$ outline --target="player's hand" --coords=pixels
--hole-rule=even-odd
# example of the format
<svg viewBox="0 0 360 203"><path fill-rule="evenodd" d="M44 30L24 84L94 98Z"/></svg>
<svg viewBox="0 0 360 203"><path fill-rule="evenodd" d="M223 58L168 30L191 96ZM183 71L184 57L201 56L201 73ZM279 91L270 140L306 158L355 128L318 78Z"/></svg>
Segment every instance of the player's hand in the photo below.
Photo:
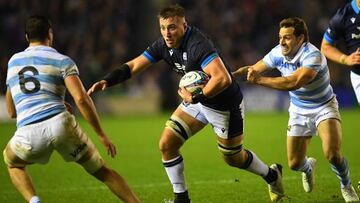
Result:
<svg viewBox="0 0 360 203"><path fill-rule="evenodd" d="M357 49L357 50L348 56L345 56L344 61L345 64L351 66L360 64L360 48Z"/></svg>
<svg viewBox="0 0 360 203"><path fill-rule="evenodd" d="M258 80L260 76L258 72L252 68L249 68L248 71L247 76L247 80L252 83L257 83L257 79Z"/></svg>
<svg viewBox="0 0 360 203"><path fill-rule="evenodd" d="M192 94L183 87L180 87L178 91L178 93L183 100L184 102L188 103L192 103Z"/></svg>
<svg viewBox="0 0 360 203"><path fill-rule="evenodd" d="M236 70L237 71L232 72L232 75L235 77L241 76L242 75L246 75L248 73L248 69L252 66L243 66L245 67L241 67Z"/></svg>
<svg viewBox="0 0 360 203"><path fill-rule="evenodd" d="M104 133L103 135L99 136L99 138L101 142L105 147L107 150L108 155L109 155L113 158L115 157L116 153L116 148L114 144L112 142Z"/></svg>
<svg viewBox="0 0 360 203"><path fill-rule="evenodd" d="M65 104L66 109L69 113L74 114L74 111L72 107L68 102L64 101L64 106Z"/></svg>
<svg viewBox="0 0 360 203"><path fill-rule="evenodd" d="M102 91L106 89L107 87L107 81L103 80L101 80L93 84L91 88L87 91L87 94L90 95L93 93L101 90Z"/></svg>

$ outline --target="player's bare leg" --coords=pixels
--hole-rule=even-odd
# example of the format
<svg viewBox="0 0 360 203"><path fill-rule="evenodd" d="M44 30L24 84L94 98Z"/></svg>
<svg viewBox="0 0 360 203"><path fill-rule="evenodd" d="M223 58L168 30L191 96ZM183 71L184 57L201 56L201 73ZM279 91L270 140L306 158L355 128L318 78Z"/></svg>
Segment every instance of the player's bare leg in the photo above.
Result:
<svg viewBox="0 0 360 203"><path fill-rule="evenodd" d="M318 126L319 135L322 140L323 151L326 158L327 158L331 165L332 170L334 171L340 182L341 191L343 197L346 202L352 202L359 201L359 198L350 182L349 172L349 168L346 159L342 155L340 151L341 140L342 138L341 125L339 120L335 119L328 119L321 122Z"/></svg>
<svg viewBox="0 0 360 203"><path fill-rule="evenodd" d="M161 136L159 143L159 147L162 154L162 161L169 179L173 186L173 191L175 195L174 203L181 202L190 202L189 196L185 182L184 171L184 164L183 159L180 153L180 149L184 142L193 134L197 132L206 125L190 116L178 108L173 114L167 123L165 128Z"/></svg>
<svg viewBox="0 0 360 203"><path fill-rule="evenodd" d="M15 154L8 145L7 146L4 151L4 158L6 163L7 161L7 167L11 181L16 188L21 194L28 203L33 197L36 197L36 193L30 176L26 170L26 165L31 164L27 162L26 162L15 155Z"/></svg>
<svg viewBox="0 0 360 203"><path fill-rule="evenodd" d="M96 178L102 182L116 195L125 202L128 203L140 203L140 201L133 191L130 188L124 179L115 171L111 169L104 165L94 173L89 173L92 175ZM87 161L89 160L92 155L93 152L90 150L78 161L76 162L82 165Z"/></svg>
<svg viewBox="0 0 360 203"><path fill-rule="evenodd" d="M239 135L230 139L225 139L218 137L218 146L220 151L223 155L223 157L226 163L231 166L246 170L250 172L260 176L268 183L269 189L270 199L273 201L279 201L284 195L284 191L282 181L282 167L278 164L274 164L270 167L265 164L257 157L255 153L249 150L243 149L242 143L243 141L243 135Z"/></svg>
<svg viewBox="0 0 360 203"><path fill-rule="evenodd" d="M315 182L315 173L316 159L311 157L306 157L307 149L312 137L310 136L288 136L287 139L287 148L288 164L289 168L295 171L299 171L302 172L302 178L303 188L305 192L311 192L313 189Z"/></svg>

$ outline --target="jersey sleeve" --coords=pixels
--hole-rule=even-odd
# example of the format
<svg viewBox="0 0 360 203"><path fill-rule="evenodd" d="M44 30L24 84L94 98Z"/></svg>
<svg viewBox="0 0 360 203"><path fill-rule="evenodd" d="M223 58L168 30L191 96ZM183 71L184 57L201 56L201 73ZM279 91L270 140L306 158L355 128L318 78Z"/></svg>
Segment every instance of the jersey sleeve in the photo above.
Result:
<svg viewBox="0 0 360 203"><path fill-rule="evenodd" d="M335 42L341 38L343 31L343 26L344 10L342 9L338 9L338 10L334 16L331 19L329 23L329 25L325 33L324 34L323 39L327 42L331 44L335 44Z"/></svg>
<svg viewBox="0 0 360 203"><path fill-rule="evenodd" d="M68 58L63 59L62 64L61 73L63 78L65 78L71 75L79 75L78 67L77 66L73 60L67 57Z"/></svg>
<svg viewBox="0 0 360 203"><path fill-rule="evenodd" d="M262 60L263 60L263 61L267 67L269 69L273 69L280 65L282 61L282 57L281 56L277 57L276 54L277 51L275 47L274 49L272 49L269 53L264 56Z"/></svg>
<svg viewBox="0 0 360 203"><path fill-rule="evenodd" d="M159 61L163 58L162 56L164 45L163 39L161 38L158 39L158 40L154 42L143 52L143 56L145 56L151 63L155 63Z"/></svg>
<svg viewBox="0 0 360 203"><path fill-rule="evenodd" d="M190 49L190 53L193 58L194 56L195 61L197 61L199 66L203 69L213 60L217 57L219 56L219 55L216 49L212 43L208 40L204 40L193 44L191 48Z"/></svg>

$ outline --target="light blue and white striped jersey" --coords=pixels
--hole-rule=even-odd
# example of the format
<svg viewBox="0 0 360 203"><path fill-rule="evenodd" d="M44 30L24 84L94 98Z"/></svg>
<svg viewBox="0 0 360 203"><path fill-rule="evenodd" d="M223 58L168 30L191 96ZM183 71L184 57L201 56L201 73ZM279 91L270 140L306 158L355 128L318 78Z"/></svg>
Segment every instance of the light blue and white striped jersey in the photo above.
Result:
<svg viewBox="0 0 360 203"><path fill-rule="evenodd" d="M281 46L279 45L272 49L263 59L268 68L277 68L281 73L285 77L290 75L300 67L306 67L315 70L317 73L316 77L309 83L302 87L297 90L289 91L290 98L290 102L296 106L301 108L312 109L322 106L324 104L334 97L333 89L330 84L330 76L328 67L327 62L325 57L315 46L308 42L303 44L300 48L295 57L290 60L283 56L281 50Z"/></svg>
<svg viewBox="0 0 360 203"><path fill-rule="evenodd" d="M6 83L11 92L15 106L17 115L17 127L20 127L59 113L65 111L64 99L66 88L64 82L64 78L70 75L78 75L78 70L76 64L68 57L59 53L53 48L46 46L31 46L24 51L13 55L8 63L8 67Z"/></svg>

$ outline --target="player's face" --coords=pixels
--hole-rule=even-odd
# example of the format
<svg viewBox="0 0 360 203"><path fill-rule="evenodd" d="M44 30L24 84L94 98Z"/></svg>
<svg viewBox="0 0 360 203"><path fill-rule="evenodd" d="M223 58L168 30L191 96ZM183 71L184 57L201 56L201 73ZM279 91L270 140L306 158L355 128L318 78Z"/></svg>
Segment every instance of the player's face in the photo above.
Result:
<svg viewBox="0 0 360 203"><path fill-rule="evenodd" d="M282 54L285 56L293 56L297 53L303 42L303 35L301 35L297 37L294 34L294 28L292 27L282 27L284 28L280 28L279 35L279 43L281 46Z"/></svg>
<svg viewBox="0 0 360 203"><path fill-rule="evenodd" d="M175 16L176 17L171 17L166 19L162 18L159 19L160 27L161 34L165 41L167 46L170 48L175 48L179 46L184 35L186 30L186 23L184 18Z"/></svg>

